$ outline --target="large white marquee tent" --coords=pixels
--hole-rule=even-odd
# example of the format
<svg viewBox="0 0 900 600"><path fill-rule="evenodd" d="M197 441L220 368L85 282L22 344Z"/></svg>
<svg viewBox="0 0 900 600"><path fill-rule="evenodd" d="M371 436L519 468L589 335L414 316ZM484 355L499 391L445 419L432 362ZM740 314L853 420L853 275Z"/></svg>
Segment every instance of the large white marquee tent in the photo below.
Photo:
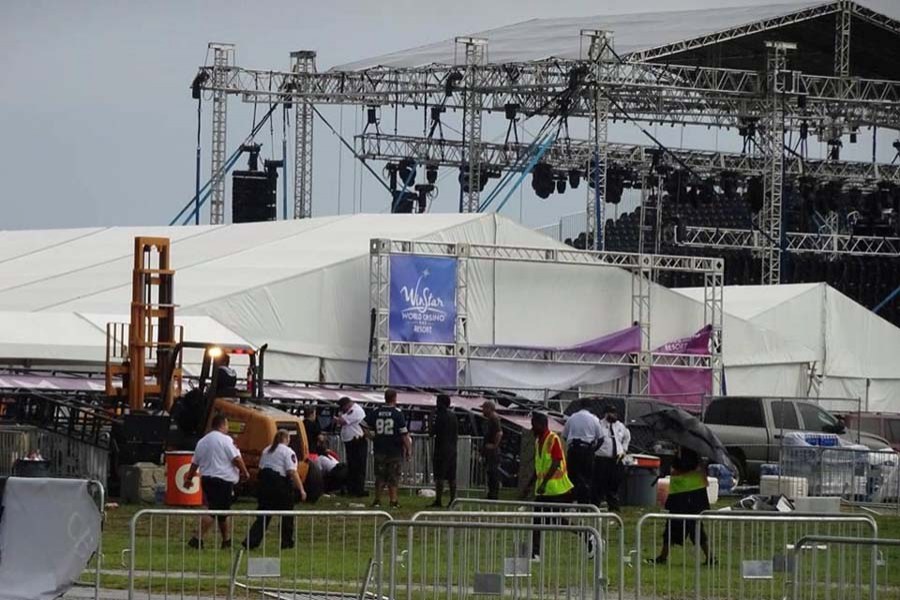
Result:
<svg viewBox="0 0 900 600"><path fill-rule="evenodd" d="M177 310L188 341L268 343L267 376L279 379L356 382L364 380L369 336L369 247L371 238L411 239L537 247L562 247L559 243L498 215L359 215L252 224L190 227L124 227L64 230L0 231L0 362L69 365L102 364L105 348L104 321L121 321L129 306L133 242L135 236L164 236L172 239ZM470 263L469 342L480 344L570 346L631 326L631 274L615 267L476 262ZM808 387L808 369L823 356L814 339L786 334L780 324L753 320L739 314L725 314L724 357L728 394L804 395ZM651 334L653 347L693 334L702 327L702 302L659 286L652 286ZM528 371L519 378L512 369L500 377L496 369L471 369L482 374L472 384L560 388L577 384L602 384L627 374L624 370L560 368ZM900 400L885 394L885 402Z"/></svg>
<svg viewBox="0 0 900 600"><path fill-rule="evenodd" d="M725 312L777 333L780 338L801 344L815 352L815 371L819 380L817 393L822 397L857 398L862 401L863 410L900 412L900 328L896 327L825 283L810 283L773 286L727 286L724 293ZM703 289L675 290L689 297L703 299Z"/></svg>

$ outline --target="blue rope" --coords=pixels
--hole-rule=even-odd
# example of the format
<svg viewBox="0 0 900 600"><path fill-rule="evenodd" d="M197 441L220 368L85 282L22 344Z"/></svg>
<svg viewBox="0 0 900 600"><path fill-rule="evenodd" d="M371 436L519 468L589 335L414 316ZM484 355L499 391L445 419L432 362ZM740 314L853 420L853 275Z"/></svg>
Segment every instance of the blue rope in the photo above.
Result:
<svg viewBox="0 0 900 600"><path fill-rule="evenodd" d="M493 202L506 185L515 177L519 163L524 162L523 172L527 173L529 171L526 160L530 160L532 153L546 137L533 140L526 149L525 152L516 162L504 175L495 187L491 191L489 195L479 207L479 212L484 212ZM548 133L547 136L552 135Z"/></svg>
<svg viewBox="0 0 900 600"><path fill-rule="evenodd" d="M900 295L900 285L890 293L890 294L875 307L872 309L874 313L878 314L877 313L899 295Z"/></svg>

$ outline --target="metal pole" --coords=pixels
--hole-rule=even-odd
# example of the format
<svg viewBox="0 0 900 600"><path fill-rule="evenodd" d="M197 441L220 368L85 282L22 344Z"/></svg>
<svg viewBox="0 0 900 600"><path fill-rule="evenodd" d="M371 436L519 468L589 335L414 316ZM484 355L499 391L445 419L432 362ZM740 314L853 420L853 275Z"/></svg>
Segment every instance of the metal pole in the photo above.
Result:
<svg viewBox="0 0 900 600"><path fill-rule="evenodd" d="M195 188L194 205L194 225L200 225L200 182L201 160L201 130L202 122L201 118L202 110L202 93L197 98L197 125L196 148Z"/></svg>

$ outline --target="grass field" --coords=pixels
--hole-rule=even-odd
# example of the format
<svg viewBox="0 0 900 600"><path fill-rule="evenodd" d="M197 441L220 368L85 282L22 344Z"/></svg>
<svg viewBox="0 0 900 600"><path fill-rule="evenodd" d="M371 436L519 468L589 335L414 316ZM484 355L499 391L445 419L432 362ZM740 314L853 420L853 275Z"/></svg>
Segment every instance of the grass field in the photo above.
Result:
<svg viewBox="0 0 900 600"><path fill-rule="evenodd" d="M605 586L614 592L621 584L631 598L637 587L637 562L656 556L666 523L652 519L643 526L640 552L636 548L637 521L648 511L627 508L622 512L623 529L606 521L600 528L605 539L595 558L588 558L584 536L560 531L545 534L541 560L504 565L504 559L520 555L532 535L522 530L490 530L486 522L528 525L531 519L487 517L466 519L472 528L394 528L382 536L386 580L391 568L397 585L393 597L414 599L446 596L472 585L477 576L507 574L502 577L507 596L557 597L592 589L596 567ZM264 545L240 556L239 541L243 539L252 520L249 516L234 519L233 547L224 550L211 543L199 552L185 544L197 529L197 517L142 516L137 524L134 563L137 598L159 593L175 596L226 595L235 563L238 582L257 586L332 594L358 594L375 553L378 528L388 517L326 516L318 513L368 510L368 506L338 498L323 498L316 506L299 506L308 515L297 517L295 548L280 551L277 517L270 526ZM656 598L693 597L694 589L703 589L703 598L783 598L785 575L777 572L757 579L741 575L746 561L773 561L786 554L786 547L804 535L872 536L868 526L812 519L791 524L711 523L706 526L717 563L707 566L693 545L673 549L668 564L641 566L641 597ZM850 589L867 580L872 552L854 547L828 547L809 553L802 564L802 581L818 581L821 588ZM143 507L123 506L109 511L104 529L102 587L127 588L131 518ZM900 555L900 547L884 551L884 564L878 568L879 585L889 594L900 594ZM390 518L403 521L426 509L431 500L403 494L400 509L390 510ZM247 577L248 557L269 559L268 566L277 565L278 576L266 578ZM877 517L880 538L900 538L900 518ZM566 525L597 525L596 520L569 519ZM625 549L624 571L619 565L619 534ZM239 503L235 510L253 510L253 503ZM453 517L444 514L428 520L445 520ZM391 552L392 534L396 534L396 550ZM236 593L239 598L249 593L241 587Z"/></svg>

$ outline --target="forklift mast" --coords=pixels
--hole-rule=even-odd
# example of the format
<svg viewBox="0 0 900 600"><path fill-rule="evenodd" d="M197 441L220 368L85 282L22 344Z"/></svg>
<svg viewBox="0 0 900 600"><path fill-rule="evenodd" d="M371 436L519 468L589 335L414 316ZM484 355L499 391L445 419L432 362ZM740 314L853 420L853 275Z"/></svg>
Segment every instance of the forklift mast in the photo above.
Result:
<svg viewBox="0 0 900 600"><path fill-rule="evenodd" d="M160 398L180 395L182 384L181 360L176 350L181 341L182 329L175 326L174 273L170 263L170 239L158 237L135 237L132 279L132 297L129 323L107 323L106 394L112 397L125 397L132 412L144 410L148 397ZM122 387L114 386L116 377L122 377Z"/></svg>

